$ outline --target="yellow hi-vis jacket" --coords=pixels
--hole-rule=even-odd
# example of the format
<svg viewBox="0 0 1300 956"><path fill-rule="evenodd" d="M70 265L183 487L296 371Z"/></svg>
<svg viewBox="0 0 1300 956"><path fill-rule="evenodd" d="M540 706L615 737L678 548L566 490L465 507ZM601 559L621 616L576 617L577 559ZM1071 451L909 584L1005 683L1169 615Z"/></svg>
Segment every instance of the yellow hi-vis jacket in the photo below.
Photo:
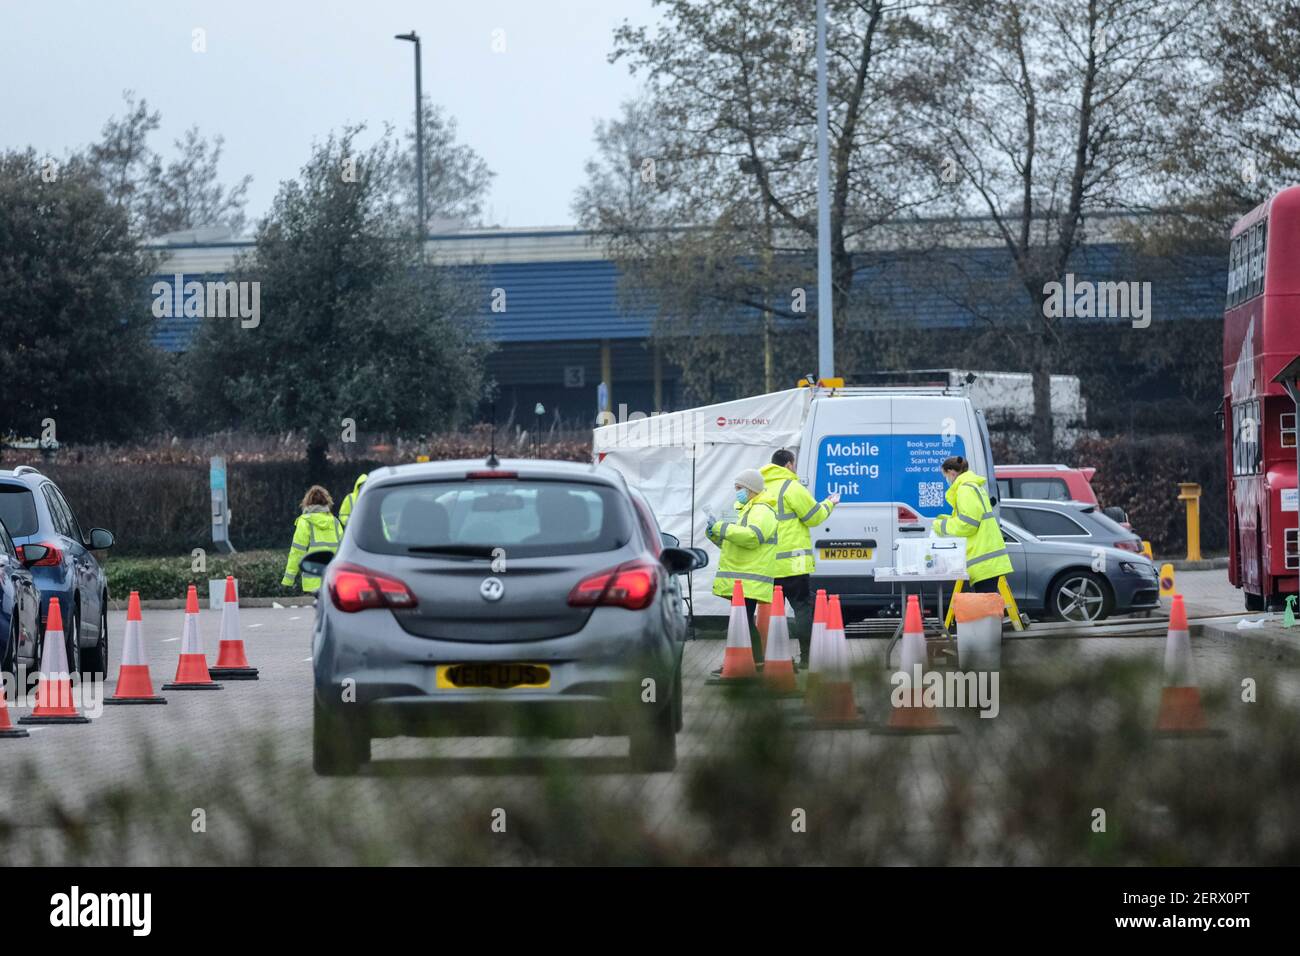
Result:
<svg viewBox="0 0 1300 956"><path fill-rule="evenodd" d="M933 528L937 535L967 538L966 563L971 585L989 578L1011 574L1013 567L985 488L986 479L970 471L958 475L946 492L945 498L953 508L953 514L934 518Z"/></svg>
<svg viewBox="0 0 1300 956"><path fill-rule="evenodd" d="M346 495L341 504L339 510L339 518L343 526L347 525L357 497L368 478L368 473L362 473L356 480L353 490Z"/></svg>
<svg viewBox="0 0 1300 956"><path fill-rule="evenodd" d="M778 525L778 537L775 558L775 576L779 578L811 574L816 566L809 528L826 520L833 510L833 504L828 500L817 502L811 493L800 483L796 474L785 467L769 463L760 470L766 482L766 492L775 496Z"/></svg>
<svg viewBox="0 0 1300 956"><path fill-rule="evenodd" d="M734 582L740 580L745 597L765 603L772 601L777 535L776 501L770 492L766 490L758 495L753 495L740 507L736 518L716 521L707 529L707 535L721 550L712 593L731 600Z"/></svg>
<svg viewBox="0 0 1300 956"><path fill-rule="evenodd" d="M302 558L307 554L318 551L337 552L343 532L342 523L324 506L310 506L296 519L294 536L281 584L286 587L291 587L299 573L299 568ZM306 593L314 593L320 589L321 579L303 574L301 580L302 590Z"/></svg>

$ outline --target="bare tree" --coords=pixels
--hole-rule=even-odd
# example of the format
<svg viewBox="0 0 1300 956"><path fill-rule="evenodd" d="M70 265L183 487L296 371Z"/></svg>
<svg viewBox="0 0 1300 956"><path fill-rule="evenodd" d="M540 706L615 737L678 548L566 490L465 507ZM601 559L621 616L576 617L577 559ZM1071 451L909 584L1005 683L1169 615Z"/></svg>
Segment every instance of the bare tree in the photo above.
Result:
<svg viewBox="0 0 1300 956"><path fill-rule="evenodd" d="M1063 282L1097 212L1119 210L1151 210L1181 189L1189 171L1174 163L1195 97L1188 94L1208 80L1198 55L1199 28L1209 6L1201 0L948 0L937 14L952 47L933 56L933 79L919 93L936 132L935 163L956 173L956 184L973 209L988 217L990 237L1006 249L1028 304L1011 307L1013 320L1005 326L1007 345L1023 356L1033 375L1035 451L1046 460L1053 454L1049 374L1068 343L1068 329L1047 307L1050 284Z"/></svg>
<svg viewBox="0 0 1300 956"><path fill-rule="evenodd" d="M665 0L662 24L654 31L625 24L616 31L612 62L623 62L645 81L644 98L626 107L620 119L597 128L598 152L575 206L582 220L605 233L612 253L638 290L648 293L663 316L658 335L700 399L710 397L721 352L726 354L728 378L746 388L772 382L775 372L807 371L815 354L812 250L816 240L814 3L783 0ZM938 178L916 167L919 118L903 94L920 80L918 51L935 39L919 15L924 5L880 0L830 0L828 33L831 154L831 254L840 366L851 371L871 354L863 298L853 292L854 278L870 260L861 251L878 226L909 216L937 193ZM733 340L723 349L719 338L730 333ZM846 334L855 320L860 334Z"/></svg>

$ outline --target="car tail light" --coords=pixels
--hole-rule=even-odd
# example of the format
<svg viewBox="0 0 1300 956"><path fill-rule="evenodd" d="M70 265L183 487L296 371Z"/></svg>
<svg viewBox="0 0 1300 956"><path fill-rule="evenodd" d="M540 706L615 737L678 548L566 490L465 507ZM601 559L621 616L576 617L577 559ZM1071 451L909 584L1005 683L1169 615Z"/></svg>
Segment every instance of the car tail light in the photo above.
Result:
<svg viewBox="0 0 1300 956"><path fill-rule="evenodd" d="M899 505L897 508L897 519L898 523L914 523L919 522L923 519L914 511L905 505Z"/></svg>
<svg viewBox="0 0 1300 956"><path fill-rule="evenodd" d="M340 611L351 613L374 608L408 609L417 606L417 600L405 583L398 579L354 564L346 563L336 566L330 565L327 572L328 589L333 603Z"/></svg>
<svg viewBox="0 0 1300 956"><path fill-rule="evenodd" d="M643 610L651 604L657 588L657 569L654 565L642 562L631 562L585 578L573 587L568 597L568 605L576 607L617 606L632 610Z"/></svg>
<svg viewBox="0 0 1300 956"><path fill-rule="evenodd" d="M1121 540L1116 542L1115 546L1120 549L1136 553L1142 553L1142 548L1139 542L1128 540Z"/></svg>
<svg viewBox="0 0 1300 956"><path fill-rule="evenodd" d="M41 542L39 543L48 550L44 556L30 565L34 567L40 567L59 566L64 560L63 550L51 542ZM16 550L20 562L26 562L23 546L17 545Z"/></svg>
<svg viewBox="0 0 1300 956"><path fill-rule="evenodd" d="M518 477L517 472L513 471L491 470L470 471L466 475L466 480L499 478L506 479L514 479Z"/></svg>

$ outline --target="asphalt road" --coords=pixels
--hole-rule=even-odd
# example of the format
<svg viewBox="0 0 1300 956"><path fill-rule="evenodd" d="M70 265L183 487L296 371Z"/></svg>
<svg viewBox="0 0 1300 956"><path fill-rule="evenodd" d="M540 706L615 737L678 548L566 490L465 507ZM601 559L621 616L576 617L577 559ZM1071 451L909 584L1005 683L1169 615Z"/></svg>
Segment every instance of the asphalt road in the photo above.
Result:
<svg viewBox="0 0 1300 956"><path fill-rule="evenodd" d="M217 828L224 815L309 826L287 804L330 806L349 800L359 807L381 807L400 796L409 813L427 813L432 825L444 813L461 814L441 824L464 828L466 812L487 838L489 818L496 809L525 806L545 790L542 758L560 760L608 794L636 808L645 830L684 825L683 771L701 756L717 754L732 718L717 688L703 684L710 669L721 664L723 642L705 639L688 644L685 660L685 730L679 737L679 771L641 776L628 770L624 737L528 743L498 738L375 741L371 767L357 780L319 779L311 775L311 608L243 608L240 619L250 661L262 671L256 682L228 681L216 692L168 692L165 706L108 707L88 725L31 727L31 738L0 741L0 811L24 834L29 862L78 862L76 846L53 820L32 817L23 808L40 805L91 826L112 818L112 794L119 789L166 792L188 815L202 809ZM1099 628L1084 637L1023 638L1005 642L1003 670L1068 668L1080 660L1122 655L1159 662L1164 639L1150 636L1111 636ZM1202 685L1234 692L1243 676L1261 676L1277 667L1278 655L1223 641L1197 641L1193 656ZM143 635L156 689L172 677L179 650L183 611L145 610ZM850 733L807 734L805 754L833 765L889 744L890 739ZM90 856L96 862L164 862L175 857L166 839L146 827L105 861L102 847ZM1179 584L1206 606L1226 608L1237 600L1219 571L1183 572ZM947 747L961 746L959 737L927 738L901 745L912 749L918 794L937 772ZM320 862L364 862L342 846L350 839L333 832L320 846ZM116 679L125 614L110 614L111 689ZM202 631L210 662L214 662L221 611L201 611ZM884 644L876 638L849 641L855 663L877 662ZM888 712L883 690L859 687L859 704L878 714ZM979 721L972 712L957 715L967 728L981 732L998 721ZM1300 701L1300 680L1287 671L1284 692ZM185 830L187 819L168 819L166 829ZM366 826L379 826L366 812Z"/></svg>

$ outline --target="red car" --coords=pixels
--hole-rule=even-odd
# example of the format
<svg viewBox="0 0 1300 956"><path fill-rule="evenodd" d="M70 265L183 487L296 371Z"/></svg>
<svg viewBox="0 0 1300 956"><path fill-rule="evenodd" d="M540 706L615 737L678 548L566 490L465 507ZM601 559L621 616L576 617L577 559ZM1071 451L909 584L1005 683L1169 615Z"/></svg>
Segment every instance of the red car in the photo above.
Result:
<svg viewBox="0 0 1300 956"><path fill-rule="evenodd" d="M1075 501L1101 506L1089 482L1097 469L1091 467L1075 468L1060 464L1025 464L1021 465L1001 465L994 467L999 498L1019 498L1062 501ZM1131 526L1122 508L1112 506L1102 509L1102 513L1131 531Z"/></svg>

